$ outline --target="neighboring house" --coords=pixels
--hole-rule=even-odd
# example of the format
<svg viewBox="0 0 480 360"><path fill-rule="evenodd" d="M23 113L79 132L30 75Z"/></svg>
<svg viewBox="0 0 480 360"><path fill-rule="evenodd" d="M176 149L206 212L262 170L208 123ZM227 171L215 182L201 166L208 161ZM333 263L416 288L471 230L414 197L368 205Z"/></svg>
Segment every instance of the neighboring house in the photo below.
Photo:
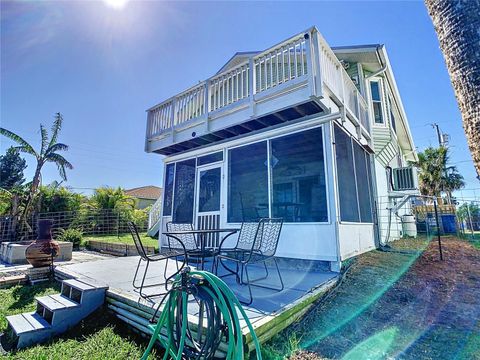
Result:
<svg viewBox="0 0 480 360"><path fill-rule="evenodd" d="M128 195L136 199L136 209L143 209L154 204L162 195L162 188L155 186L144 186L125 190L126 195Z"/></svg>
<svg viewBox="0 0 480 360"><path fill-rule="evenodd" d="M261 217L283 217L284 224L277 252L277 256L328 261L333 269L339 270L342 260L374 248L385 235L375 221L379 215L376 208L377 200L384 197L391 206L404 194L398 191L415 189L415 172L405 165L417 157L406 117L384 46L374 45L331 48L314 27L263 51L236 54L212 77L149 109L147 122L146 151L165 155L163 210L159 219L163 230L167 221L199 223L212 218L219 219L221 227L241 226L242 221L251 221Z"/></svg>

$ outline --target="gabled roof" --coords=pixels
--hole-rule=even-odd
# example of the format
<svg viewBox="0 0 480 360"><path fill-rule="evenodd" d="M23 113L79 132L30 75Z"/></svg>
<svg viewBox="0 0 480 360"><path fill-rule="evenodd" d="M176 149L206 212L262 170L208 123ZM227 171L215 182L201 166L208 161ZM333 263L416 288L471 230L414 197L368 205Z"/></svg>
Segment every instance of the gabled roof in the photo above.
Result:
<svg viewBox="0 0 480 360"><path fill-rule="evenodd" d="M414 144L409 125L407 116L405 112L392 69L385 46L382 44L370 44L366 45L360 45L331 47L338 59L354 63L361 63L365 69L372 73L383 72L393 91L394 99L399 110L402 121L403 129L403 136L399 136L399 142L403 148L412 151L408 154L416 161L417 159L416 148Z"/></svg>
<svg viewBox="0 0 480 360"><path fill-rule="evenodd" d="M229 69L234 67L245 61L248 57L260 53L260 51L248 51L244 52L238 52L233 55L217 72L216 74L218 74Z"/></svg>
<svg viewBox="0 0 480 360"><path fill-rule="evenodd" d="M161 196L162 192L162 188L155 186L142 186L144 187L139 187L126 190L125 191L126 194L133 197L140 199L143 199L156 200Z"/></svg>

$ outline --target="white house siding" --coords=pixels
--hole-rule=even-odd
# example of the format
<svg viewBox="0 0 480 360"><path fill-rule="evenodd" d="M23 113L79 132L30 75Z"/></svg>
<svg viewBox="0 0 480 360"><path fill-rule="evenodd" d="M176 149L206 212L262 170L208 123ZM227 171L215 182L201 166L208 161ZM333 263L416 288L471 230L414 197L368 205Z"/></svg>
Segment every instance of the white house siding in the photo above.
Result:
<svg viewBox="0 0 480 360"><path fill-rule="evenodd" d="M331 261L337 261L337 248L335 228L334 224L285 224L283 227L277 252L278 256L303 259Z"/></svg>
<svg viewBox="0 0 480 360"><path fill-rule="evenodd" d="M338 231L340 242L340 252L341 260L344 260L348 258L371 250L375 248L374 233L374 225L365 223L340 223L338 226Z"/></svg>

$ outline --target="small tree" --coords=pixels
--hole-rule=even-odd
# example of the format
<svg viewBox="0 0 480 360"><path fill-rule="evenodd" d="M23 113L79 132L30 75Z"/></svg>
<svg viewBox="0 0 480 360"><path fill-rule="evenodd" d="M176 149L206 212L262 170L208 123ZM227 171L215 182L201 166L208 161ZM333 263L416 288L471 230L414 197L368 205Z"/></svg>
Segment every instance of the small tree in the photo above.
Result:
<svg viewBox="0 0 480 360"><path fill-rule="evenodd" d="M21 186L25 181L24 175L24 171L27 167L25 159L21 158L19 154L19 150L13 147L7 148L7 150L5 155L0 156L0 188L8 190L12 190L13 188Z"/></svg>
<svg viewBox="0 0 480 360"><path fill-rule="evenodd" d="M40 150L36 151L31 145L20 136L4 128L0 128L0 133L14 141L19 145L14 148L20 151L35 156L37 163L36 168L29 192L20 221L23 222L30 211L34 197L41 182L41 171L44 165L48 162L54 163L57 167L61 178L65 181L67 180L66 169L73 169L73 165L57 152L68 150L68 146L62 143L58 143L57 140L62 127L63 119L61 114L57 113L51 129L51 137L49 138L48 130L40 123L41 145Z"/></svg>

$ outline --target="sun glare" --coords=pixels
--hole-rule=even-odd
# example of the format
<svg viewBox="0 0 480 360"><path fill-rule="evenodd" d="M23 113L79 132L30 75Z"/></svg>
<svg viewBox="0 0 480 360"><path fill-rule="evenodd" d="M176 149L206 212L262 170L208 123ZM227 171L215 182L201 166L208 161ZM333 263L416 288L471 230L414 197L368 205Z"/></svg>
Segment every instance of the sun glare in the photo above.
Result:
<svg viewBox="0 0 480 360"><path fill-rule="evenodd" d="M106 5L114 9L119 10L123 9L129 0L103 0Z"/></svg>

